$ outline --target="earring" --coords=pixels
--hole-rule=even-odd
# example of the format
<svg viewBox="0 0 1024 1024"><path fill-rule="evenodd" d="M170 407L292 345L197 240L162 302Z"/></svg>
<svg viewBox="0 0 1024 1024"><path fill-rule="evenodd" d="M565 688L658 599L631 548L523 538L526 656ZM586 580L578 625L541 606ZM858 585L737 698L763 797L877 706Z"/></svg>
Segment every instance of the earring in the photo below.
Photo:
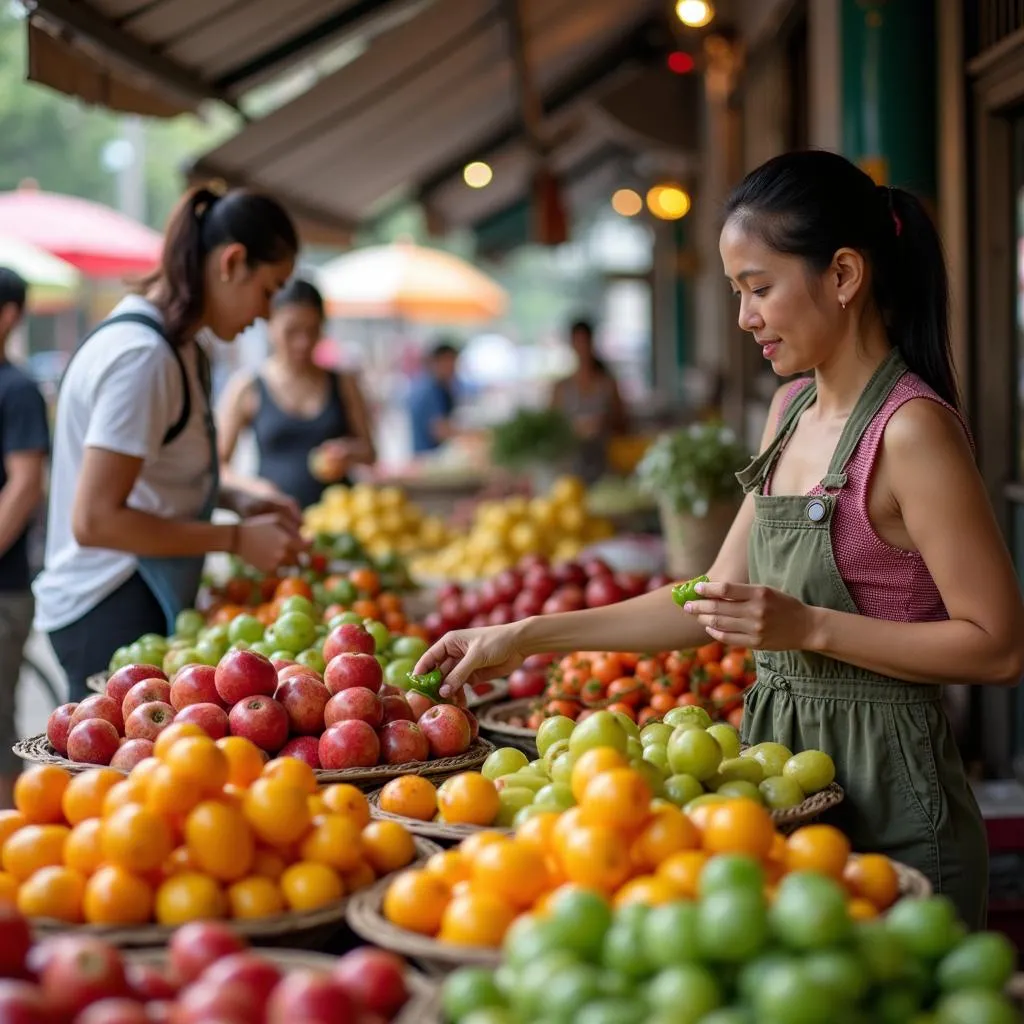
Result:
<svg viewBox="0 0 1024 1024"><path fill-rule="evenodd" d="M845 297L840 297L839 301L842 308L845 312L847 305L847 301Z"/></svg>

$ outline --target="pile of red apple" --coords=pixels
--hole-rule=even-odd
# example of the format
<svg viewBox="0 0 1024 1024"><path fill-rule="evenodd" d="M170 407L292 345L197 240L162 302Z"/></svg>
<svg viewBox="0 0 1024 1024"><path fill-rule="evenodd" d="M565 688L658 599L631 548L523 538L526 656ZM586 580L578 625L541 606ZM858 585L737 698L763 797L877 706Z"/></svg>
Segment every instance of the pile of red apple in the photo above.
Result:
<svg viewBox="0 0 1024 1024"><path fill-rule="evenodd" d="M176 930L169 943L166 968L124 959L118 950L96 937L58 935L33 945L27 923L10 908L0 910L0 1020L21 1024L300 1024L386 1024L408 1001L404 961L393 954L365 946L339 958L330 970L296 968L285 971L257 951L252 951L225 925L214 922L190 923Z"/></svg>
<svg viewBox="0 0 1024 1024"><path fill-rule="evenodd" d="M536 615L571 611L614 604L670 583L668 576L649 576L633 573L615 573L602 559L594 558L581 563L569 562L552 565L542 555L525 555L515 568L507 570L471 589L464 589L456 583L445 584L437 591L438 609L426 617L424 624L433 642L450 630L507 623Z"/></svg>
<svg viewBox="0 0 1024 1024"><path fill-rule="evenodd" d="M477 720L471 711L451 703L436 704L423 695L386 685L372 635L360 624L337 625L323 643L327 663L323 676L306 666L289 663L278 665L250 650L229 651L216 666L193 664L182 667L170 681L160 669L150 665L128 665L112 674L103 693L57 708L49 718L46 735L55 752L76 762L110 766L127 772L152 752L155 739L172 722L193 722L215 740L230 735L245 737L271 756L293 756L315 767L331 770L401 764L463 754L477 737Z"/></svg>

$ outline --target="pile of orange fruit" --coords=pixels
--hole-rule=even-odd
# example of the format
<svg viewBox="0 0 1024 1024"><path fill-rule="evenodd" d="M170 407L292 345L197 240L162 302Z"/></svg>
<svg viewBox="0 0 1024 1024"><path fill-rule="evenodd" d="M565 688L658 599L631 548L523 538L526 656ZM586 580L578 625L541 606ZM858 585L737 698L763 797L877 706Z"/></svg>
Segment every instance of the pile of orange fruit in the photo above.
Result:
<svg viewBox="0 0 1024 1024"><path fill-rule="evenodd" d="M565 885L601 892L616 908L635 903L655 905L696 897L701 872L710 859L723 854L746 854L761 863L769 900L782 876L794 871L813 871L843 882L849 895L848 909L854 920L876 917L895 902L899 894L898 875L889 859L879 854L853 855L844 833L829 825L807 825L787 837L777 832L768 810L745 797L705 804L686 812L662 800L654 800L645 778L630 767L621 767L610 748L597 748L582 754L573 769L571 785L579 805L563 812L542 812L525 820L513 837L491 830L477 832L453 849L436 854L421 867L400 872L389 884L383 900L383 914L393 925L453 944L499 947L509 926L521 913L544 913L545 904Z"/></svg>
<svg viewBox="0 0 1024 1024"><path fill-rule="evenodd" d="M437 821L441 823L486 826L494 824L500 809L498 790L494 782L477 772L465 772L449 777L436 788L430 780L421 776L405 775L391 780L381 790L378 800L381 810L422 821Z"/></svg>
<svg viewBox="0 0 1024 1024"><path fill-rule="evenodd" d="M0 900L13 901L25 917L54 919L69 923L129 926L157 923L173 927L196 919L249 918L319 909L410 863L416 854L413 838L398 822L372 821L365 796L353 786L341 784L319 789L313 769L296 759L280 758L267 762L260 749L242 737L226 737L215 742L190 722L168 726L155 743L154 755L137 765L128 776L108 768L96 768L74 776L55 765L36 765L17 778L14 810L0 811Z"/></svg>

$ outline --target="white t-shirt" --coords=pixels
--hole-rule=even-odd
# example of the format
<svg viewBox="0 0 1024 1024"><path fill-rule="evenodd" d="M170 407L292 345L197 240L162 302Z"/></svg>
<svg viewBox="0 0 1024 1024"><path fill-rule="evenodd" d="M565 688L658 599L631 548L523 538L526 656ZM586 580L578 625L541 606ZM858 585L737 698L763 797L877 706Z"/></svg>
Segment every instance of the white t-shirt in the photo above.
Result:
<svg viewBox="0 0 1024 1024"><path fill-rule="evenodd" d="M52 631L77 621L133 575L138 558L127 552L80 547L74 538L71 522L76 490L86 447L96 447L145 460L127 501L130 507L170 519L192 519L202 510L212 478L210 450L204 419L206 408L198 368L196 343L185 344L179 351L190 379L191 414L187 425L175 439L164 446L164 435L181 417L184 400L182 373L168 343L154 331L138 323L111 325L96 334L74 355L60 387L54 433L44 570L34 582L37 630ZM140 296L128 296L110 314L138 312L160 321L158 309Z"/></svg>

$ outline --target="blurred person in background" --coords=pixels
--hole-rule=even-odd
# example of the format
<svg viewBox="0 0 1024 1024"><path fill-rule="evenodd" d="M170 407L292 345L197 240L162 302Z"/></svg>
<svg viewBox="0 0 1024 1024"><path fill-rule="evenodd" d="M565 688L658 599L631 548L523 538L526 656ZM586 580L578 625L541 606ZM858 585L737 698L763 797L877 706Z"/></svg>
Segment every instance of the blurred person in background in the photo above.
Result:
<svg viewBox="0 0 1024 1024"><path fill-rule="evenodd" d="M425 368L412 382L408 399L408 407L411 419L413 452L417 455L435 450L459 433L453 418L457 402L455 385L458 357L458 349L451 342L444 341L436 344L429 352Z"/></svg>
<svg viewBox="0 0 1024 1024"><path fill-rule="evenodd" d="M248 371L236 375L226 388L217 413L220 460L228 468L242 431L252 429L258 452L257 480L246 480L225 468L225 478L272 497L285 495L303 508L318 502L327 483L347 482L353 465L372 465L376 456L365 399L353 374L329 372L314 363L314 351L323 334L325 315L321 293L304 279L293 279L274 298L268 328L272 353L255 375Z"/></svg>
<svg viewBox="0 0 1024 1024"><path fill-rule="evenodd" d="M627 415L617 383L604 361L595 354L594 329L590 321L579 319L570 326L570 342L577 359L577 367L571 375L556 383L551 397L551 407L562 412L572 422L579 444L574 460L573 472L591 484L606 472L608 443L613 435L625 433L627 428Z"/></svg>
<svg viewBox="0 0 1024 1024"><path fill-rule="evenodd" d="M168 220L160 268L83 340L67 368L58 394L44 569L34 584L37 628L47 633L68 679L72 702L86 696L86 678L107 668L112 651L148 633L173 634L178 613L194 604L207 553L229 552L266 573L292 561L303 546L295 504L237 489L222 488L210 394L210 360L198 338L208 333L232 341L258 319L268 317L272 297L291 276L298 249L298 236L287 212L272 198L240 188L222 195L197 187L182 199ZM222 524L210 521L216 506L236 512L242 521Z"/></svg>
<svg viewBox="0 0 1024 1024"><path fill-rule="evenodd" d="M0 629L0 807L11 807L14 781L21 767L11 748L16 741L16 696L23 650L31 628L34 604L31 590L28 545L28 531L43 495L45 462L49 449L49 428L45 402L35 382L6 359L6 341L23 316L27 295L26 282L11 269L0 268Z"/></svg>

